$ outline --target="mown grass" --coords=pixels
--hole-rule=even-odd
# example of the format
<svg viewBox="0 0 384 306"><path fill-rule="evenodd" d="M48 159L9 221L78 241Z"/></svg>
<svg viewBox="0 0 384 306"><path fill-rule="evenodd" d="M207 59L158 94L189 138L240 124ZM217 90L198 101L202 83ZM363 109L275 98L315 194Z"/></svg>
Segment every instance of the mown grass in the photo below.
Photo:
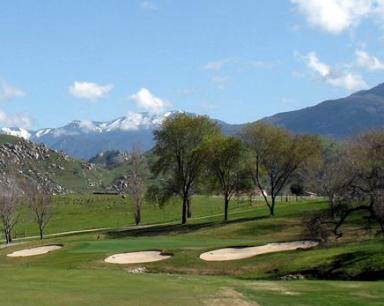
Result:
<svg viewBox="0 0 384 306"><path fill-rule="evenodd" d="M204 262L198 257L201 253L218 248L231 246L260 245L270 242L291 241L312 238L305 230L304 218L317 210L324 209L327 204L321 201L283 202L278 204L276 217L270 217L263 203L258 202L251 205L246 201L231 204L230 222L222 222L222 202L221 198L200 196L193 199L194 217L187 226L178 225L181 205L177 202L161 208L146 204L144 211L144 222L153 226L105 230L101 233L87 233L46 239L43 243L37 240L0 250L0 291L6 298L0 301L0 305L204 305L234 305L252 301L261 305L382 305L384 298L384 282L363 282L331 281L332 278L352 279L356 278L371 279L384 279L382 275L384 263L384 240L362 229L358 217L346 226L345 238L332 241L327 245L304 251L300 250L262 255L247 259L223 262ZM57 204L62 210L51 223L51 232L77 229L78 225L93 227L123 227L130 224L126 219L132 217L124 198L91 195L78 198L72 196L57 198ZM104 258L115 253L155 249L174 254L171 258L160 262L136 265L112 265L104 263ZM5 254L25 247L62 242L64 248L51 254L26 258L7 258ZM310 278L321 278L329 280L278 281L279 276L301 273ZM128 273L126 269L143 265L150 272L142 275ZM174 222L170 224L156 224L169 221Z"/></svg>
<svg viewBox="0 0 384 306"><path fill-rule="evenodd" d="M69 194L71 195L55 196L53 199L54 202L53 215L46 229L46 233L50 234L69 231L98 228L119 228L132 225L134 223L132 203L128 198L119 195ZM179 199L175 199L162 207L157 206L152 203L145 202L142 211L142 224L148 224L176 221L180 221L181 207ZM197 196L193 200L193 217L197 218L212 215L219 215L217 219L222 219L223 206L221 197ZM29 209L25 209L20 216L15 230L16 236L20 238L38 234L37 227L34 223L33 214ZM230 209L230 213L240 212L247 209L252 209L256 208L256 212L263 214L267 214L263 203L259 201L251 204L247 201L234 202Z"/></svg>
<svg viewBox="0 0 384 306"><path fill-rule="evenodd" d="M117 306L124 305L257 305L282 305L381 305L384 298L382 282L341 282L315 281L281 282L237 280L232 278L220 277L188 276L155 274L133 275L121 270L60 270L27 268L21 272L14 269L2 270L0 277L2 284L0 291L2 297L1 305L21 305L25 306L34 305L55 305L59 306L76 305L113 305Z"/></svg>

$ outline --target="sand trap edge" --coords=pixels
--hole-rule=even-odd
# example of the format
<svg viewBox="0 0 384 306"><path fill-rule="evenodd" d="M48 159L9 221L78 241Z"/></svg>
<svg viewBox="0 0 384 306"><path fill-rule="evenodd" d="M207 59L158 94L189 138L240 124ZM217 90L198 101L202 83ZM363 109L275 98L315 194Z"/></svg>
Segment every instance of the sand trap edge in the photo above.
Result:
<svg viewBox="0 0 384 306"><path fill-rule="evenodd" d="M129 252L114 254L105 258L104 261L109 264L118 264L122 265L133 264L138 264L155 262L165 260L170 258L175 254L171 253L168 253L157 250L147 250L143 251L137 251Z"/></svg>
<svg viewBox="0 0 384 306"><path fill-rule="evenodd" d="M254 246L239 246L229 247L213 250L200 254L200 259L206 261L225 261L238 260L245 259L260 255L274 253L289 251L310 249L319 245L321 243L317 240L300 240L296 241L282 242L273 243L269 243L264 245Z"/></svg>
<svg viewBox="0 0 384 306"><path fill-rule="evenodd" d="M62 244L51 244L53 245L48 245L37 247L29 248L16 251L13 252L6 255L8 257L14 258L23 257L29 257L34 256L47 254L49 253L63 248L65 246Z"/></svg>

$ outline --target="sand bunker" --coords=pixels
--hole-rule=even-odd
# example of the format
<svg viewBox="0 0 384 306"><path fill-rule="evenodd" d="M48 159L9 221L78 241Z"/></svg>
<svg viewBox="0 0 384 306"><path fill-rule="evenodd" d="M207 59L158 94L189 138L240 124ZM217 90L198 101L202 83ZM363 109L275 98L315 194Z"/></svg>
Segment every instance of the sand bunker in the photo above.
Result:
<svg viewBox="0 0 384 306"><path fill-rule="evenodd" d="M104 261L108 263L119 264L130 264L143 263L154 262L163 260L167 259L171 257L171 255L167 254L163 254L162 252L158 251L140 251L138 252L131 252L127 253L115 254L106 258Z"/></svg>
<svg viewBox="0 0 384 306"><path fill-rule="evenodd" d="M316 241L307 240L309 241L300 241L280 243L270 243L265 245L253 247L237 247L225 248L211 251L201 254L200 257L202 260L209 261L225 261L232 260L243 259L263 254L300 249L306 249L311 248L318 245L320 243Z"/></svg>
<svg viewBox="0 0 384 306"><path fill-rule="evenodd" d="M16 251L7 255L9 257L25 257L38 255L45 254L49 252L57 250L62 248L64 246L60 245L48 245L50 246L45 246L27 249Z"/></svg>

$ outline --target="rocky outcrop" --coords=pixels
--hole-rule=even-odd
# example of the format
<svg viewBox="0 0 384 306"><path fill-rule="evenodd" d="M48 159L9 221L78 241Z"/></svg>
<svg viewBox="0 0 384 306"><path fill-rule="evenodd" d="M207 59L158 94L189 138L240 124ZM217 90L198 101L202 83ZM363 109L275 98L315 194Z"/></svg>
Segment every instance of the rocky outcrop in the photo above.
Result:
<svg viewBox="0 0 384 306"><path fill-rule="evenodd" d="M124 193L126 192L128 185L127 180L127 176L121 176L114 181L112 185L108 186L106 189L107 192L120 193L118 194Z"/></svg>
<svg viewBox="0 0 384 306"><path fill-rule="evenodd" d="M0 168L2 172L14 172L18 175L24 176L29 180L31 180L43 187L48 192L52 194L59 194L65 192L65 188L56 182L53 178L56 170L63 171L64 169L63 165L55 164L68 158L66 155L62 154L48 148L44 145L38 145L28 141L20 139L14 143L5 143L0 145ZM50 163L51 156L55 158L56 163Z"/></svg>

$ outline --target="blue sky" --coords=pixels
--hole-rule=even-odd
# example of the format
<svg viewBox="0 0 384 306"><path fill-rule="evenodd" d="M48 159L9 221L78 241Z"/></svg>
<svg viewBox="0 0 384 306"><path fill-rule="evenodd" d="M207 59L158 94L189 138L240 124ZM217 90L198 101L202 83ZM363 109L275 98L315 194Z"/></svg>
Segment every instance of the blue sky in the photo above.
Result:
<svg viewBox="0 0 384 306"><path fill-rule="evenodd" d="M255 120L278 112L292 110L316 104L326 99L341 97L360 89L374 86L384 81L384 0L241 0L237 1L209 0L180 1L176 0L109 0L25 1L13 0L0 2L0 126L19 126L33 129L63 125L75 119L107 121L131 112L146 111L157 113L174 109L205 114L232 123L241 123Z"/></svg>

